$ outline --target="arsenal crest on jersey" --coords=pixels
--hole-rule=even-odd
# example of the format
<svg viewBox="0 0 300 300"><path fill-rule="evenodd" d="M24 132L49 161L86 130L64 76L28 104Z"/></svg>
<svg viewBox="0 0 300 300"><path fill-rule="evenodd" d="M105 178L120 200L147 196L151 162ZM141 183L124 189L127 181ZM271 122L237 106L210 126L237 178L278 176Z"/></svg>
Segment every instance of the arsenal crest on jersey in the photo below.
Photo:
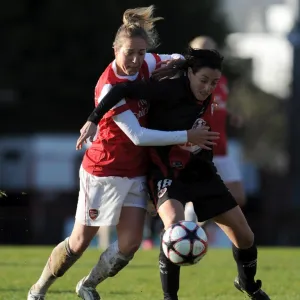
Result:
<svg viewBox="0 0 300 300"><path fill-rule="evenodd" d="M89 217L93 220L94 220L98 217L99 213L97 209L90 209L89 212Z"/></svg>
<svg viewBox="0 0 300 300"><path fill-rule="evenodd" d="M167 192L167 188L165 188L167 187L163 188L160 190L159 190L158 194L158 198L159 198L163 197L166 192Z"/></svg>

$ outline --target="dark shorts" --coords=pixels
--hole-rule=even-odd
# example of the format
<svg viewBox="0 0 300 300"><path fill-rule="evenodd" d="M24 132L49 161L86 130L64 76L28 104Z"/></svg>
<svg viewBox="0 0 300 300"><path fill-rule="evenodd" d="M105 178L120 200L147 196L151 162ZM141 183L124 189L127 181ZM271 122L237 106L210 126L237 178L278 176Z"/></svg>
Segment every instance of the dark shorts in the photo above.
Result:
<svg viewBox="0 0 300 300"><path fill-rule="evenodd" d="M199 221L204 221L217 216L237 206L237 203L218 174L216 169L212 162L203 162L188 166L183 170L179 174L177 177L172 176L165 176L160 170L154 166L149 177L149 183L152 199L157 209L158 209L161 204L170 199L175 199L179 201L184 205L188 202L192 202Z"/></svg>

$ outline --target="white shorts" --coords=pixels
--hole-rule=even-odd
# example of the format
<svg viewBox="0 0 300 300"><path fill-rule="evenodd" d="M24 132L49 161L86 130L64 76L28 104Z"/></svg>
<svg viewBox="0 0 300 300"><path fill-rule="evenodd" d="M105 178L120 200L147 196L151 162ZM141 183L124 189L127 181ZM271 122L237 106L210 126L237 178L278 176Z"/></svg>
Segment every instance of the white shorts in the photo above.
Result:
<svg viewBox="0 0 300 300"><path fill-rule="evenodd" d="M142 176L133 178L109 176L110 177L100 177L92 175L87 172L81 167L79 172L80 182L80 188L76 214L76 221L84 225L91 226L114 226L118 224L121 212L123 206L132 207L147 208L148 192L146 182L146 177Z"/></svg>
<svg viewBox="0 0 300 300"><path fill-rule="evenodd" d="M214 156L213 161L217 169L218 173L224 182L225 183L235 182L239 182L243 180L242 179L241 173L239 167L232 157L228 155L223 155L225 156Z"/></svg>

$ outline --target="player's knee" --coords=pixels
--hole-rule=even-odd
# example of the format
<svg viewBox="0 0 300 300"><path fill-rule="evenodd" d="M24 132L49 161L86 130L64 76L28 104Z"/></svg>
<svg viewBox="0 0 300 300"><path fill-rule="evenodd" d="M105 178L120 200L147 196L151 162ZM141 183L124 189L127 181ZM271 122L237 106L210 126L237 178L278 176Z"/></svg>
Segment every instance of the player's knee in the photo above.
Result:
<svg viewBox="0 0 300 300"><path fill-rule="evenodd" d="M91 241L92 240L99 229L99 227L95 226L87 226L80 223L76 221L71 234L69 238L69 246L72 252L73 253L79 255L83 253L88 247Z"/></svg>
<svg viewBox="0 0 300 300"><path fill-rule="evenodd" d="M90 243L90 240L84 239L86 238L82 235L78 235L74 236L72 234L69 239L69 243L70 249L74 254L81 255L88 247Z"/></svg>
<svg viewBox="0 0 300 300"><path fill-rule="evenodd" d="M133 255L138 250L140 246L142 241L142 237L134 236L130 236L130 237L119 240L119 248L121 253L128 256Z"/></svg>
<svg viewBox="0 0 300 300"><path fill-rule="evenodd" d="M165 229L172 225L173 224L177 223L177 222L185 219L184 212L184 208L181 202L177 200L173 199L171 199L164 202L159 206L158 211L160 217L164 225Z"/></svg>

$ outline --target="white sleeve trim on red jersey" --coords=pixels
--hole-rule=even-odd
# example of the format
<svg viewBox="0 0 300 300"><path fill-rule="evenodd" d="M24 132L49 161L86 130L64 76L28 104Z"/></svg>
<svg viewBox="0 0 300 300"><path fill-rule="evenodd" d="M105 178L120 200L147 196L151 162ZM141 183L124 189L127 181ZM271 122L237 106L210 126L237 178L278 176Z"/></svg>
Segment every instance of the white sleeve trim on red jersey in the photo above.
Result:
<svg viewBox="0 0 300 300"><path fill-rule="evenodd" d="M97 100L98 105L100 102L104 97L110 90L112 87L112 85L110 84L105 84L102 89L100 95ZM115 105L112 109L113 109L122 105L126 104L126 103L125 99L123 99Z"/></svg>
<svg viewBox="0 0 300 300"><path fill-rule="evenodd" d="M117 73L117 69L116 62L115 59L112 63L112 68L116 77L120 79L125 79L131 81L133 81L137 79L139 72L135 73L137 74L131 75L120 75Z"/></svg>
<svg viewBox="0 0 300 300"><path fill-rule="evenodd" d="M183 144L187 142L187 131L163 131L148 129L141 126L132 111L128 110L112 117L114 121L119 127L128 137L136 146L159 146L172 145Z"/></svg>
<svg viewBox="0 0 300 300"><path fill-rule="evenodd" d="M156 69L157 61L154 55L154 54L150 53L146 53L145 58L145 60L148 66L149 74L151 75L154 70ZM169 60L176 59L184 59L184 57L182 55L178 54L156 54L159 58L159 61Z"/></svg>

